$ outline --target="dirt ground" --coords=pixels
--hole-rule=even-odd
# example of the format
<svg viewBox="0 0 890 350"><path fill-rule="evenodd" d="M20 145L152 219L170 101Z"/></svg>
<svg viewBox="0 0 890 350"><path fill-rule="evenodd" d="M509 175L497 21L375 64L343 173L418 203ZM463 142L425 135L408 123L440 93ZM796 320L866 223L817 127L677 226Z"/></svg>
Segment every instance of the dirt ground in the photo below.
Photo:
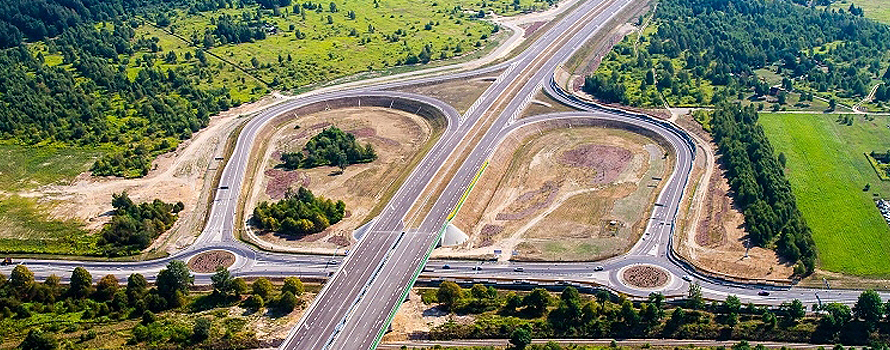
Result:
<svg viewBox="0 0 890 350"><path fill-rule="evenodd" d="M230 267L235 261L235 255L229 252L219 250L215 250L199 254L191 258L188 263L189 269L195 272L202 273L210 273L215 272L218 267Z"/></svg>
<svg viewBox="0 0 890 350"><path fill-rule="evenodd" d="M409 165L415 157L421 156L420 151L429 140L434 131L423 117L400 111L382 108L363 107L333 110L300 117L278 126L270 138L260 165L263 175L254 177L249 198L245 208L249 214L260 201L280 200L288 188L308 187L314 194L335 200L343 200L346 205L347 215L343 220L322 232L295 239L270 232L255 232L261 240L290 251L297 250L318 253L330 253L353 244L352 232L361 225L370 220L374 208L382 204L389 190L403 173L411 170ZM278 168L281 152L301 150L311 137L332 125L354 134L360 144L371 143L378 155L378 159L372 163L349 165L343 174L338 174L339 168L329 166L288 171Z"/></svg>
<svg viewBox="0 0 890 350"><path fill-rule="evenodd" d="M417 289L412 289L408 295L408 301L402 304L394 316L391 325L392 331L384 335L382 341L387 342L411 340L424 340L431 328L441 325L450 320L460 324L466 324L471 323L475 318L471 315L460 316L446 313L433 306L424 304L422 301Z"/></svg>
<svg viewBox="0 0 890 350"><path fill-rule="evenodd" d="M778 280L786 280L791 276L793 266L783 262L773 250L757 247L751 247L746 258L747 234L744 228L744 216L733 203L732 196L724 171L719 162L719 157L706 156L700 152L701 156L696 158L696 168L690 181L690 190L694 189L696 193L685 196L688 198L694 195L698 201L687 214L681 228L676 247L681 256L694 263L699 268L720 275L757 279ZM708 145L710 154L714 154L716 146L710 137L689 115L677 119L678 124L698 137ZM709 165L707 159L713 160Z"/></svg>
<svg viewBox="0 0 890 350"><path fill-rule="evenodd" d="M416 86L411 86L401 89L396 89L399 91L410 92L436 98L451 105L460 113L465 113L470 106L474 103L495 80L502 71L492 73L488 76L478 77L466 80L453 80L435 84Z"/></svg>
<svg viewBox="0 0 890 350"><path fill-rule="evenodd" d="M635 286L645 288L652 288L662 286L668 282L669 276L667 272L661 268L650 265L637 265L625 269L622 274L622 279L629 284Z"/></svg>
<svg viewBox="0 0 890 350"><path fill-rule="evenodd" d="M43 202L53 203L52 217L62 219L73 219L84 223L86 229L96 232L110 220L112 194L126 191L135 202L159 199L168 202L182 201L185 206L173 228L157 239L147 252L176 251L189 245L198 234L202 224L213 179L221 164L214 157L223 155L228 136L247 118L242 117L258 111L281 99L271 96L254 103L241 105L211 118L209 125L181 144L175 151L159 156L153 163L153 168L145 178L129 179L109 177L95 177L87 173L81 174L68 185L56 185L46 186L19 195L36 198Z"/></svg>
<svg viewBox="0 0 890 350"><path fill-rule="evenodd" d="M652 178L665 176L663 150L650 139L624 130L587 127L548 130L528 129L509 137L498 149L489 165L453 222L471 237L464 245L436 249L435 256L475 257L491 255L496 248L503 252L499 259L564 261L579 260L596 260L621 253L631 246L643 225L643 214L651 203L659 183ZM516 250L520 252L515 257L511 253Z"/></svg>

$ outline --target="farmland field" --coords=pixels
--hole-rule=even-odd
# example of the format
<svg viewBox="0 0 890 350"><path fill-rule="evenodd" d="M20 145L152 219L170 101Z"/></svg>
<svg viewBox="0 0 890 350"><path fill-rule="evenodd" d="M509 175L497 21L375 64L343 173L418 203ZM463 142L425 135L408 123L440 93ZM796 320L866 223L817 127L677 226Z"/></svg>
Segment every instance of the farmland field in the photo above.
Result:
<svg viewBox="0 0 890 350"><path fill-rule="evenodd" d="M890 257L890 229L881 216L872 198L888 198L890 194L890 182L881 182L863 153L874 151L882 151L888 148L886 141L890 136L889 119L885 116L878 116L868 121L862 116L856 116L851 126L838 121L838 115L822 114L761 114L760 121L776 152L782 152L787 156L786 174L797 198L798 206L812 229L817 248L820 267L826 270L864 276L885 277L890 276L890 266L886 263Z"/></svg>

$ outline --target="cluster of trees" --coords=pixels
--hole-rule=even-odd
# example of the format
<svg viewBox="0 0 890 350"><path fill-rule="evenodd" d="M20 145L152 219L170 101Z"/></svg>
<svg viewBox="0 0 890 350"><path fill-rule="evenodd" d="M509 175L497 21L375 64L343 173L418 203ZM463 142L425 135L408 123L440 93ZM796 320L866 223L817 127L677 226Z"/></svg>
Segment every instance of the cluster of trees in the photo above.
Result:
<svg viewBox="0 0 890 350"><path fill-rule="evenodd" d="M372 146L368 144L362 146L357 143L353 134L347 133L336 127L332 126L311 138L300 152L286 152L281 155L282 166L289 169L304 168L309 168L328 165L337 166L343 169L350 164L365 163L376 160L377 155Z"/></svg>
<svg viewBox="0 0 890 350"><path fill-rule="evenodd" d="M263 23L258 21L250 21L246 22L242 21L236 22L230 15L221 15L216 21L216 27L212 32L219 40L222 44L252 42L256 40L261 40L266 38L266 33L263 27Z"/></svg>
<svg viewBox="0 0 890 350"><path fill-rule="evenodd" d="M73 269L68 286L62 285L59 276L51 275L42 283L36 283L33 272L23 265L16 266L8 278L0 273L0 321L7 319L30 323L27 335L19 347L23 349L48 350L66 347L50 334L59 330L57 321L40 324L28 319L33 317L44 320L70 313L80 313L81 320L104 323L129 319L142 319L132 330L131 344L144 342L155 346L175 343L186 346L203 342L210 337L212 322L205 318L199 318L190 329L182 329L181 325L173 326L166 320L161 319L157 314L169 310L201 311L209 308L239 304L251 310L260 310L266 307L278 314L287 314L305 303L300 297L304 292L304 286L299 279L292 277L286 278L281 288L275 288L269 280L261 278L250 284L239 278L233 278L225 268L220 268L212 278L214 292L196 297L188 297L194 279L183 261L171 261L158 275L155 285L151 286L144 276L137 273L130 275L124 284L112 275L105 275L94 284L92 275L83 267ZM227 333L226 347L247 348L258 346L254 337ZM16 336L11 329L5 329L0 333L6 340ZM95 332L87 332L81 336L81 340L95 339ZM68 331L77 329L77 323L68 326Z"/></svg>
<svg viewBox="0 0 890 350"><path fill-rule="evenodd" d="M796 274L805 274L813 271L816 259L816 248L809 228L797 207L790 185L784 175L783 168L758 122L758 115L755 106L742 107L738 104L725 104L714 110L710 122L711 132L722 156L722 162L725 164L730 185L735 194L735 203L742 208L748 233L752 243L762 246L770 246L774 242L780 255L789 260L800 262L795 268Z"/></svg>
<svg viewBox="0 0 890 350"><path fill-rule="evenodd" d="M661 294L652 293L646 301L636 303L603 291L597 292L594 298L582 297L574 287L568 287L557 297L539 287L521 297L513 292L497 294L483 286L475 285L469 290L464 290L452 282L444 282L438 289L424 293L424 302L437 303L450 312L478 314L474 323L464 324L449 322L431 329L431 339L467 339L514 338L517 330L524 329L528 337L541 338L644 338L769 340L823 343L866 344L872 341L885 342L890 330L890 302L884 304L874 291L863 292L853 308L837 303L813 305L814 316L808 317L806 305L795 299L776 307L764 307L751 304L743 305L737 296L728 296L724 301L707 303L702 297L700 286L692 284L684 304L669 306ZM478 309L462 307L482 299L488 306Z"/></svg>
<svg viewBox="0 0 890 350"><path fill-rule="evenodd" d="M638 47L634 39L628 38L617 45L604 61L599 72L586 82L585 90L606 101L653 107L661 106L662 95L673 105L715 105L734 98L745 92L755 90L757 97L765 92L758 88L763 82L754 71L775 64L777 72L790 81L800 82L798 88L807 91L831 92L841 97L866 96L870 91L872 79L880 76L883 58L890 45L890 29L886 26L844 11L820 10L796 5L789 1L670 0L661 3L655 15L658 26L656 32L643 38L644 44ZM714 93L707 85L716 86Z"/></svg>
<svg viewBox="0 0 890 350"><path fill-rule="evenodd" d="M211 278L213 290L208 303L215 305L230 305L238 303L247 309L257 312L267 307L279 314L289 314L296 308L305 304L305 301L299 298L305 291L302 281L294 277L285 278L283 285L278 293L272 283L267 279L263 277L257 279L249 286L242 278L234 278L225 267L219 267L216 272Z"/></svg>
<svg viewBox="0 0 890 350"><path fill-rule="evenodd" d="M262 229L279 232L283 234L299 236L322 231L331 225L341 221L345 214L345 203L341 201L333 201L320 196L313 195L311 191L301 186L296 194L289 190L283 200L274 203L262 202L253 210L253 224Z"/></svg>
<svg viewBox="0 0 890 350"><path fill-rule="evenodd" d="M178 217L177 214L185 208L181 201L174 204L169 204L157 199L152 202L136 204L129 198L126 192L121 193L112 195L112 205L114 209L114 215L111 222L104 227L101 232L102 237L99 243L104 246L106 255L113 256L125 255L140 251L148 247L154 238L167 231L174 223Z"/></svg>

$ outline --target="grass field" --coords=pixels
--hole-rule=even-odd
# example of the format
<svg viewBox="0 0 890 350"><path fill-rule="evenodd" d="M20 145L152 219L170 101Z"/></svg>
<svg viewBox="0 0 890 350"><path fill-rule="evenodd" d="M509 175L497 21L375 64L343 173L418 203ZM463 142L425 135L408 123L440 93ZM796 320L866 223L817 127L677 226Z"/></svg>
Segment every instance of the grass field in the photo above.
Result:
<svg viewBox="0 0 890 350"><path fill-rule="evenodd" d="M864 17L871 18L884 23L890 24L890 1L886 0L857 0L853 1L849 0L840 0L832 4L831 8L835 9L842 8L847 11L851 3L857 7L861 7L864 11Z"/></svg>
<svg viewBox="0 0 890 350"><path fill-rule="evenodd" d="M89 168L89 164L100 152L61 148L0 145L0 187L5 193L0 196L0 253L16 252L21 253L80 254L94 254L97 237L81 229L79 223L48 219L49 204L41 204L33 199L10 194L15 191L25 191L44 185L67 182Z"/></svg>
<svg viewBox="0 0 890 350"><path fill-rule="evenodd" d="M889 118L876 116L871 122L858 115L851 127L837 122L838 115L810 114L761 114L760 121L776 152L784 152L787 157L787 175L798 201L798 206L812 229L821 268L826 270L858 275L882 277L890 276L890 228L880 215L872 198L886 198L890 197L890 182L881 182L863 153L887 148L886 140L890 139ZM865 184L870 184L870 191L864 191Z"/></svg>

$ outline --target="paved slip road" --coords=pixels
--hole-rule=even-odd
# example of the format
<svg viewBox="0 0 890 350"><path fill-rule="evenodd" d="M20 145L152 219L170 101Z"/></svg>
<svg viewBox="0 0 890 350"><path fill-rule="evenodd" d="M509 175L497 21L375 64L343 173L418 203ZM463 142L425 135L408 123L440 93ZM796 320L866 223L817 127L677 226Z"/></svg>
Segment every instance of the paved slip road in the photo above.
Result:
<svg viewBox="0 0 890 350"><path fill-rule="evenodd" d="M29 260L25 261L39 279L55 273L67 279L74 266L86 266L96 278L107 273L123 278L134 272L143 273L150 279L171 260L185 260L197 254L212 250L225 250L237 255L231 270L235 276L305 276L322 277L337 270L283 344L282 349L366 349L374 347L413 281L420 272L448 217L483 164L507 135L520 128L555 122L575 125L596 122L619 123L635 126L665 140L671 147L676 160L673 171L657 199L642 239L625 255L595 263L563 263L484 264L483 271L471 269L480 262L450 261L451 269L440 269L424 274L424 278L514 279L527 282L561 280L587 285L598 285L629 295L643 297L653 291L629 287L620 278L621 269L638 264L658 265L671 273L671 283L657 291L670 295L683 295L689 286L680 276L688 275L701 285L706 298L721 299L730 294L739 295L744 302L775 305L794 297L808 303L833 301L852 303L859 292L756 286L714 279L698 274L670 250L678 207L688 180L696 147L684 132L672 124L579 100L553 83L553 72L613 16L633 0L586 0L569 13L514 59L479 70L377 85L349 90L311 94L272 107L256 115L244 126L224 169L205 228L192 247L162 259L139 262L116 262ZM339 99L387 98L417 103L442 115L448 123L443 136L417 166L346 258L260 252L235 238L237 204L253 147L260 130L275 118L301 107ZM473 77L500 71L499 77L464 115L458 114L451 106L430 97L386 90L409 85ZM418 198L456 148L475 139L476 131L482 134L466 159L460 160L460 166L418 227L405 227L403 220ZM580 111L544 115L520 119L516 118L541 89L553 98ZM209 274L196 274L196 283L209 284ZM772 296L762 297L756 294L762 288L772 289ZM516 266L523 266L524 272L513 271ZM604 267L604 271L593 271L596 265ZM0 271L7 273L13 267L2 267ZM432 261L431 266L445 263Z"/></svg>

